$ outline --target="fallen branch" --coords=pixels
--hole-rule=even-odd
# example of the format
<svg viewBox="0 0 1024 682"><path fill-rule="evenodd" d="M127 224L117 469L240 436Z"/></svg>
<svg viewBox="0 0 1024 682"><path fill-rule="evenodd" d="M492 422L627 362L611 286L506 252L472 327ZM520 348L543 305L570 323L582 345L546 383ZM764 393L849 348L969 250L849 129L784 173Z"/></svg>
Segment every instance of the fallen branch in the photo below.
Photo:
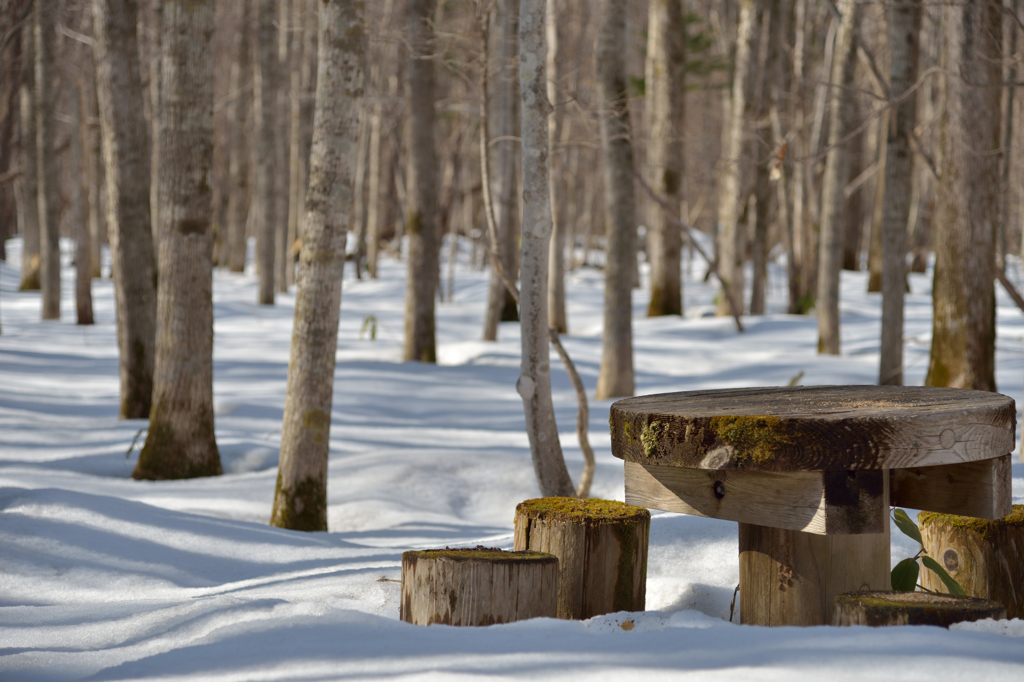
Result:
<svg viewBox="0 0 1024 682"><path fill-rule="evenodd" d="M1002 284L1004 288L1018 307L1024 312L1024 299L1009 280L1003 271L997 268L996 271L996 279Z"/></svg>

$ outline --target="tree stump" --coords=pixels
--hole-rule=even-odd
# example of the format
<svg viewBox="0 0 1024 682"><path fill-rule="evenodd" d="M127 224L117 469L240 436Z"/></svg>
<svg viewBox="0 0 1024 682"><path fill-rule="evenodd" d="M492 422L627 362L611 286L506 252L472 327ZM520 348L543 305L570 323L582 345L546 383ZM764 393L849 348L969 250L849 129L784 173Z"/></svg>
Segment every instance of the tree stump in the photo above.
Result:
<svg viewBox="0 0 1024 682"><path fill-rule="evenodd" d="M1001 619L1006 618L1006 610L1002 605L990 600L971 597L959 597L918 592L865 592L840 593L835 599L834 626L868 625L873 627L895 625L935 625L945 627L957 622L970 622L988 618Z"/></svg>
<svg viewBox="0 0 1024 682"><path fill-rule="evenodd" d="M558 559L551 555L538 552L512 552L479 547L475 549L448 549L404 552L402 559L402 599L400 609L400 620L419 625L436 623L459 626L480 626L539 617L555 617L557 608L558 580Z"/></svg>
<svg viewBox="0 0 1024 682"><path fill-rule="evenodd" d="M986 520L963 516L923 512L918 516L924 546L932 557L941 564L969 595L995 601L1005 606L1008 618L1024 618L1024 509L1024 505L1013 505L1011 515L999 520ZM948 592L939 577L930 570L924 569L921 577L923 586L937 592Z"/></svg>
<svg viewBox="0 0 1024 682"><path fill-rule="evenodd" d="M559 559L558 618L583 619L618 611L641 611L645 608L647 553L651 513L647 509L609 500L550 497L523 501L516 508L514 548L518 551L529 550L552 553Z"/></svg>

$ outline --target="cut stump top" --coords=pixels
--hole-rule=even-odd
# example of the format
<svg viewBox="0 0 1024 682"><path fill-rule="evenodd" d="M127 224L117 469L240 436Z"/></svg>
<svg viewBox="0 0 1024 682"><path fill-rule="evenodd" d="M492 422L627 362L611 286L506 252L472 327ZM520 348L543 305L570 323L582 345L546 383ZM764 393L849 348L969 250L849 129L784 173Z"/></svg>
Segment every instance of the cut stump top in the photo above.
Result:
<svg viewBox="0 0 1024 682"><path fill-rule="evenodd" d="M625 399L611 405L612 454L623 460L651 465L665 465L714 470L734 469L774 471L884 469L930 466L991 459L1013 451L1016 409L1013 399L1000 394L972 390L926 387L864 386L819 386L809 387L725 389L652 395Z"/></svg>
<svg viewBox="0 0 1024 682"><path fill-rule="evenodd" d="M561 521L579 524L624 523L650 519L650 511L643 507L631 506L619 501L592 498L586 499L563 497L547 497L527 500L518 504L516 510L516 517L525 516L532 519L540 518L549 521Z"/></svg>

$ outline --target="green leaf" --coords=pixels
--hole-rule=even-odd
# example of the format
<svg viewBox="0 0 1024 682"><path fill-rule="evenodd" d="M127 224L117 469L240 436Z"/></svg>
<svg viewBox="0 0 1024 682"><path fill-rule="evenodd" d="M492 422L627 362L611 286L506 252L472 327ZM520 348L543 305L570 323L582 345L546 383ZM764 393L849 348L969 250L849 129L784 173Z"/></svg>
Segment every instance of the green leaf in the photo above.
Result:
<svg viewBox="0 0 1024 682"><path fill-rule="evenodd" d="M909 537L915 540L920 544L923 542L917 524L913 522L904 510L897 508L894 514L894 519L899 530Z"/></svg>
<svg viewBox="0 0 1024 682"><path fill-rule="evenodd" d="M916 589L919 572L919 565L916 559L909 558L901 561L892 569L891 576L891 586L894 591L903 592L912 592Z"/></svg>
<svg viewBox="0 0 1024 682"><path fill-rule="evenodd" d="M938 575L948 590L950 594L957 596L966 596L965 591L956 580L951 577L944 567L930 557L926 555L921 557L924 566Z"/></svg>

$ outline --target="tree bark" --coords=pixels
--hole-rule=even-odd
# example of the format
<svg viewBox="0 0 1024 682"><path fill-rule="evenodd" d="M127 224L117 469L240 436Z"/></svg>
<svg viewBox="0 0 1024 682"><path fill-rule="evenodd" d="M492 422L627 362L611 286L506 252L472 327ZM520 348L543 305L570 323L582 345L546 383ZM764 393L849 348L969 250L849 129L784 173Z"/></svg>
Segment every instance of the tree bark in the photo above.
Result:
<svg viewBox="0 0 1024 682"><path fill-rule="evenodd" d="M519 0L500 0L497 5L495 28L491 33L496 47L493 51L496 63L491 69L495 76L494 96L488 104L490 111L488 118L494 125L489 134L489 143L496 152L490 155L496 161L493 176L494 211L498 238L498 256L505 271L514 281L516 277L516 225L518 216L519 198L516 193L516 144L514 139L518 132L518 113L517 82L515 65L517 57L517 29ZM520 319L516 306L497 272L492 270L488 303L483 336L486 341L496 341L500 321L515 321Z"/></svg>
<svg viewBox="0 0 1024 682"><path fill-rule="evenodd" d="M679 215L683 197L683 180L685 172L683 136L685 97L685 54L686 32L683 0L652 0L649 5L648 42L645 71L647 129L649 138L648 161L648 174L652 188L671 205L674 214ZM649 212L648 219L647 250L650 267L651 292L647 315L683 315L681 268L682 234L665 214L666 208L648 201Z"/></svg>
<svg viewBox="0 0 1024 682"><path fill-rule="evenodd" d="M860 271L861 245L863 240L864 204L863 183L844 199L842 238L842 270ZM847 143L848 151L847 173L848 183L859 177L865 169L864 151L866 135L862 132L853 136ZM851 130L862 122L861 107L854 97Z"/></svg>
<svg viewBox="0 0 1024 682"><path fill-rule="evenodd" d="M602 357L596 395L598 400L633 395L634 389L631 313L631 298L637 249L635 188L633 175L634 161L631 138L625 63L626 51L626 5L615 0L600 0L598 7L598 31L596 53L596 66L599 89L601 142L604 163L605 203L608 220L606 228L606 260L602 348Z"/></svg>
<svg viewBox="0 0 1024 682"><path fill-rule="evenodd" d="M161 32L163 36L160 97L163 108L161 126L160 224L159 275L157 319L158 329L152 406L148 435L132 477L139 479L164 479L219 475L222 471L214 431L213 390L212 220L213 214L211 185L213 138L213 62L208 58L214 27L214 0L164 0Z"/></svg>
<svg viewBox="0 0 1024 682"><path fill-rule="evenodd" d="M257 37L254 59L254 108L256 153L255 186L257 253L259 280L259 304L273 305L275 293L275 255L277 235L278 191L276 180L278 175L275 160L276 141L279 133L277 123L277 69L278 65L277 44L277 0L257 0Z"/></svg>
<svg viewBox="0 0 1024 682"><path fill-rule="evenodd" d="M776 84L781 42L783 38L781 0L770 0L762 3L758 32L761 40L767 42L761 51L764 55L764 64L758 81L755 116L758 125L757 136L760 141L754 149L755 174L754 191L755 200L754 225L752 244L752 280L749 314L764 314L767 280L767 263L769 244L769 221L772 186L769 158L772 147L772 138L770 125L772 101L771 93Z"/></svg>
<svg viewBox="0 0 1024 682"><path fill-rule="evenodd" d="M559 102L559 81L561 77L560 64L563 60L560 49L560 35L558 19L558 0L546 0L546 40L547 98L554 108L549 116L549 142L550 188L552 208L552 233L549 257L548 306L548 325L560 334L568 333L565 294L565 261L566 239L568 229L567 220L564 174L565 155L562 150L555 151L562 133L565 108Z"/></svg>
<svg viewBox="0 0 1024 682"><path fill-rule="evenodd" d="M40 242L40 281L42 293L42 320L60 319L60 266L59 221L60 214L59 171L55 156L56 99L55 94L55 36L57 0L37 0L33 23L35 39L35 85L34 100L37 153L37 188Z"/></svg>
<svg viewBox="0 0 1024 682"><path fill-rule="evenodd" d="M867 292L882 292L883 249L882 226L884 218L885 177L887 149L887 141L891 117L888 109L880 114L878 121L878 132L877 136L878 146L876 157L880 167L875 173L874 195L872 211L871 230L869 241L868 266L869 275ZM908 178L908 193L910 181Z"/></svg>
<svg viewBox="0 0 1024 682"><path fill-rule="evenodd" d="M755 24L755 0L741 0L737 34L731 98L729 112L724 130L724 140L719 188L719 259L719 272L724 282L723 287L729 287L733 299L742 307L744 289L745 231L739 220L742 200L741 193L743 159L747 137L747 95L751 73L751 44L754 38ZM732 314L726 294L719 292L715 314L722 315Z"/></svg>
<svg viewBox="0 0 1024 682"><path fill-rule="evenodd" d="M234 42L234 52L230 78L230 97L227 113L230 138L228 218L227 233L227 264L230 272L244 272L246 257L246 231L249 209L249 162L250 150L246 125L246 113L251 106L252 97L248 89L252 76L252 50L250 38L252 25L252 0L240 0L240 19Z"/></svg>
<svg viewBox="0 0 1024 682"><path fill-rule="evenodd" d="M76 243L75 261L76 267L76 301L77 325L90 325L94 323L91 289L92 272L91 263L91 244L87 211L87 188L82 187L90 179L85 167L90 147L87 117L87 91L79 84L73 89L72 104L70 151L71 168L73 177L70 190L71 198L71 221Z"/></svg>
<svg viewBox="0 0 1024 682"><path fill-rule="evenodd" d="M407 226L409 246L405 301L405 332L403 360L436 363L435 330L435 289L438 278L438 245L439 238L437 220L439 168L435 146L436 115L434 101L434 62L431 57L434 32L432 22L436 0L409 0L407 8L408 15L409 73L407 84L407 103L409 114L408 215Z"/></svg>
<svg viewBox="0 0 1024 682"><path fill-rule="evenodd" d="M297 530L327 531L327 468L338 327L347 230L351 221L358 119L364 83L363 64L365 58L364 7L363 0L331 0L320 5L317 88L310 173L300 261L302 275L298 283L279 465L271 525Z"/></svg>
<svg viewBox="0 0 1024 682"><path fill-rule="evenodd" d="M306 61L304 32L308 30L303 19L305 0L292 0L289 54L290 85L288 117L288 181L286 234L284 255L285 263L285 282L290 285L295 283L293 248L298 235L298 225L301 220L301 208L304 201L305 187L301 184L302 151L302 98L304 93L302 79L304 65Z"/></svg>
<svg viewBox="0 0 1024 682"><path fill-rule="evenodd" d="M548 118L552 107L547 98L545 0L521 0L519 8L519 72L522 118L521 122L523 210L521 263L521 369L516 388L523 400L527 431L535 473L543 496L576 496L565 463L560 445L551 392L547 300L548 266L552 219L550 200Z"/></svg>
<svg viewBox="0 0 1024 682"><path fill-rule="evenodd" d="M100 113L107 196L106 210L116 308L120 375L121 419L147 418L150 414L154 373L157 300L151 209L150 162L147 125L143 113L143 98L136 33L137 3L132 0L93 0L97 93Z"/></svg>
<svg viewBox="0 0 1024 682"><path fill-rule="evenodd" d="M820 244L817 303L819 336L818 353L839 355L840 351L839 291L842 257L844 208L845 204L844 191L849 178L849 141L845 140L852 128L855 109L853 83L856 65L856 29L859 24L860 6L855 0L843 0L838 7L842 16L835 41L830 81L834 86L830 89L829 126L828 148L822 190Z"/></svg>
<svg viewBox="0 0 1024 682"><path fill-rule="evenodd" d="M885 149L884 186L881 233L882 241L882 313L879 385L902 385L904 308L908 222L913 171L913 154L910 148L910 136L916 123L916 95L909 90L917 80L920 30L922 13L922 0L911 0L894 6L890 9L889 36L891 56L890 98L896 102L888 128Z"/></svg>
<svg viewBox="0 0 1024 682"><path fill-rule="evenodd" d="M995 343L995 231L999 217L1000 87L994 87L1002 78L1000 62L1000 7L978 0L946 8L947 52L949 61L946 80L946 99L943 114L943 156L935 239L936 257L933 303L934 309L931 355L926 385L995 391L994 359Z"/></svg>
<svg viewBox="0 0 1024 682"><path fill-rule="evenodd" d="M362 279L363 272L366 256L367 225L364 195L366 172L366 149L368 141L368 111L364 108L359 113L357 131L356 162L354 172L353 204L352 209L351 228L355 233L356 246L355 250L354 267L357 279Z"/></svg>
<svg viewBox="0 0 1024 682"><path fill-rule="evenodd" d="M288 236L289 184L289 159L288 148L290 111L289 100L289 59L290 3L301 0L278 0L278 17L276 29L277 55L275 78L274 146L273 155L274 184L277 195L274 208L275 268L275 282L278 293L288 293L287 265L289 248L287 241Z"/></svg>
<svg viewBox="0 0 1024 682"><path fill-rule="evenodd" d="M90 238L90 271L93 278L102 278L102 250L103 232L101 192L103 177L103 166L102 137L99 108L97 79L98 75L94 49L90 55L91 65L90 93L85 119L87 125L88 143L87 152L88 196L88 218ZM155 294L153 299L155 304Z"/></svg>
<svg viewBox="0 0 1024 682"><path fill-rule="evenodd" d="M164 0L151 0L152 18L154 26L152 39L149 69L149 92L151 116L149 136L150 150L150 195L152 243L155 250L159 249L161 242L160 227L162 221L160 195L161 158L160 153L161 133L161 121L163 110L161 99L162 41L162 17ZM158 262L159 254L154 250L154 258Z"/></svg>
<svg viewBox="0 0 1024 682"><path fill-rule="evenodd" d="M21 278L19 290L23 291L40 289L39 259L40 243L40 234L38 194L37 147L33 95L35 88L35 55L34 35L23 27L23 67L22 82L19 94L20 116L19 120L22 170L21 182L22 190L22 227L23 245Z"/></svg>

